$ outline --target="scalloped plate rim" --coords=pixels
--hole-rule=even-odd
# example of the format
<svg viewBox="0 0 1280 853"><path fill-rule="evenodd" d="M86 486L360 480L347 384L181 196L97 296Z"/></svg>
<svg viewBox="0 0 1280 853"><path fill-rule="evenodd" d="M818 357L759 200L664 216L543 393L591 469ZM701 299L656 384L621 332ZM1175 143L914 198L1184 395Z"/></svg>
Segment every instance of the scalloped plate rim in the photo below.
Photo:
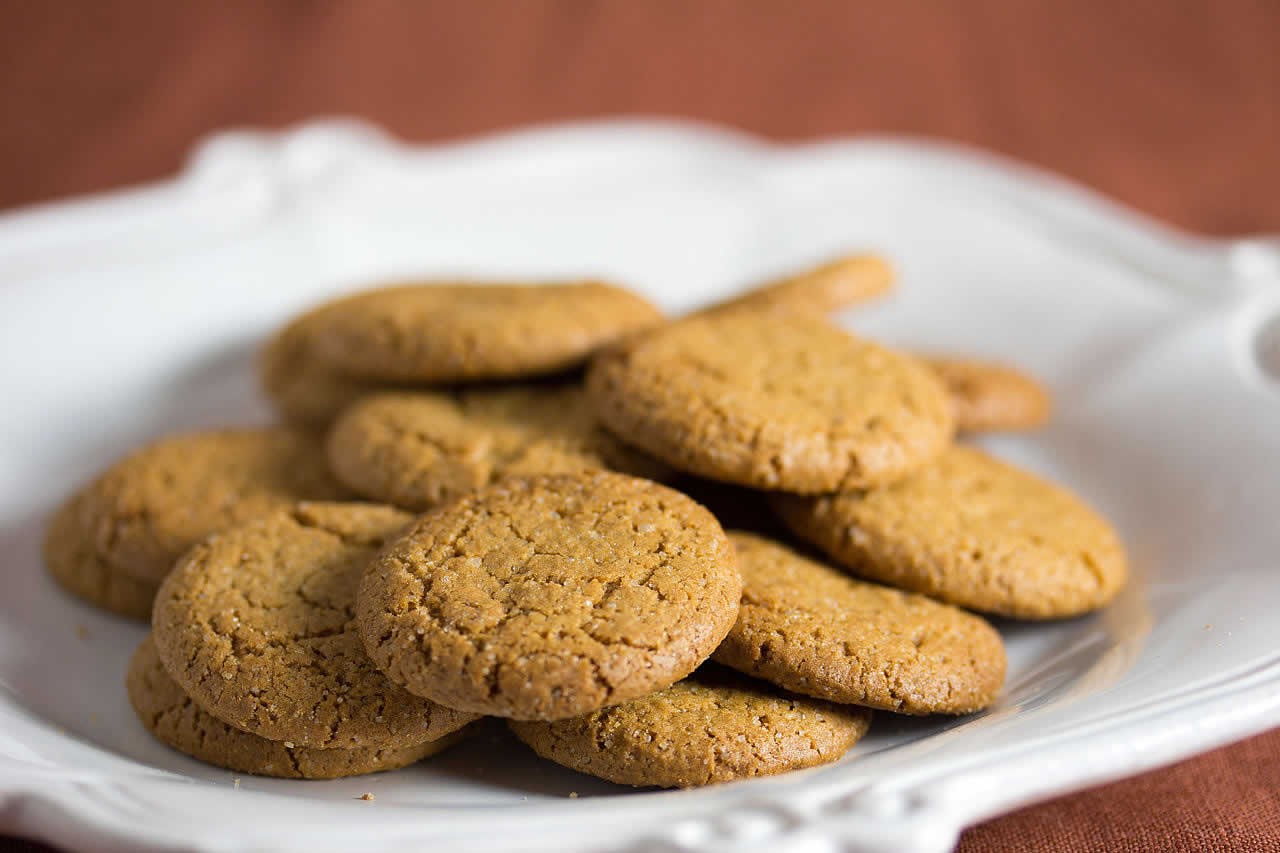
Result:
<svg viewBox="0 0 1280 853"><path fill-rule="evenodd" d="M549 821L582 820L586 812L609 810L589 817L592 823L674 808L683 818L658 836L642 832L631 841L660 840L679 849L718 850L733 846L734 832L711 828L716 818L697 814L707 803L730 799L739 809L780 810L779 820L816 837L869 849L941 850L953 842L964 825L1025 803L1172 762L1280 723L1280 667L1273 658L1261 675L1182 702L1118 714L1083 748L1066 738L1047 745L1032 743L942 770L912 790L910 813L881 814L875 796L854 797L832 814L814 814L814 803L797 804L804 786L771 796L768 788L732 786L687 793L658 793L621 804L613 797L594 811L585 803L540 806L539 815ZM893 136L822 140L797 144L769 142L742 132L690 122L627 120L550 125L421 148L402 146L355 122L318 122L281 132L220 134L200 146L190 163L197 164L219 145L241 142L261 146L267 174L282 166L273 153L309 134L347 136L355 158L426 154L437 157L488 151L516 159L542 148L607 144L611 141L650 137L674 148L698 147L738 157L767 158L804 168L819 157L848 160L884 150L932 168L952 170L999 193L1012 193L1044 216L1079 216L1078 224L1120 239L1119 252L1134 250L1133 262L1165 264L1170 269L1189 264L1208 264L1233 286L1248 290L1233 253L1259 244L1254 239L1224 240L1199 237L1172 229L1064 179L1005 158L950 143ZM229 829L219 838L191 839L182 810L166 809L164 793L176 784L192 784L173 773L153 771L115 776L49 767L40 769L0 755L0 825L57 843L109 842L118 848L177 846L205 850L231 849L247 844L281 844L281 838L258 827ZM42 252L22 246L27 233L65 245L96 240L111 226L105 213L142 205L160 209L227 188L194 180L200 169L191 168L174 179L140 188L0 214L0 271L14 254L19 259ZM1025 750L1051 762L1067 752L1076 752L1076 768L1051 783L1010 767ZM149 806L152 820L139 824L121 811L111 798L124 796ZM421 837L421 826L408 818L393 822L393 837L376 839L381 845ZM362 832L356 825L343 832L327 825L322 847L337 846ZM876 788L863 785L829 794L819 806ZM450 839L463 846L489 840L480 825L474 834ZM315 835L303 836L288 847L317 849ZM1159 735L1143 731L1150 718L1165 716ZM1017 778L1028 786L1021 794L1006 789Z"/></svg>

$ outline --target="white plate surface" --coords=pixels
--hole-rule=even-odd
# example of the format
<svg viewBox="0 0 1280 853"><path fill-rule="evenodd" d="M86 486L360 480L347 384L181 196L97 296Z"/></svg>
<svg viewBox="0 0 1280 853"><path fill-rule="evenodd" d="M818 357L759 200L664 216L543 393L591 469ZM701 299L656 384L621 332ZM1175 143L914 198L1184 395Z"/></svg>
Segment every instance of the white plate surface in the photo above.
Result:
<svg viewBox="0 0 1280 853"><path fill-rule="evenodd" d="M533 131L457 146L413 150L354 123L326 123L279 135L227 134L202 146L181 178L140 190L0 217L0 829L95 848L269 849L609 850L946 851L964 825L1028 801L1162 764L1280 722L1280 252L1272 241L1204 241L1173 233L1054 178L968 151L888 139L781 148L711 129L648 123L599 124ZM609 276L631 284L676 311L776 273L860 247L886 251L901 267L901 289L890 301L849 315L849 326L889 342L1012 359L1046 378L1060 402L1056 424L1038 436L990 441L994 451L1069 484L1114 518L1130 548L1136 577L1107 613L1051 626L1002 625L1012 663L1004 697L991 712L960 720L899 720L881 714L870 736L837 766L692 792L632 792L538 762L510 739L489 737L405 772L312 784L238 777L182 758L153 742L132 719L121 684L126 658L144 630L66 599L41 572L38 551L45 516L69 490L127 448L170 429L266 420L250 371L253 346L295 310L331 294L394 276Z"/></svg>

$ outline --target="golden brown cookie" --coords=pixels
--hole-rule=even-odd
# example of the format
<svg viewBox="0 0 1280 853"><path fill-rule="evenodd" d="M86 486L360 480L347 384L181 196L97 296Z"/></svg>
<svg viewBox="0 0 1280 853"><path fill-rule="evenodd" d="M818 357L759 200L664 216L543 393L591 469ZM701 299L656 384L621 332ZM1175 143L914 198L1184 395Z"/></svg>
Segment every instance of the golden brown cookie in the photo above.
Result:
<svg viewBox="0 0 1280 853"><path fill-rule="evenodd" d="M173 680L161 665L152 639L149 635L135 650L126 677L126 686L130 702L140 722L158 740L175 750L201 761L238 772L273 777L303 779L329 779L367 774L404 767L441 751L462 739L463 732L459 731L419 745L398 749L354 748L316 749L296 746L292 747L233 728L200 708Z"/></svg>
<svg viewBox="0 0 1280 853"><path fill-rule="evenodd" d="M737 623L715 653L713 660L797 693L841 703L850 703L909 714L970 713L994 702L1005 676L1006 656L1001 636L982 618L923 596L860 581L769 540L748 533L729 533L745 585Z"/></svg>
<svg viewBox="0 0 1280 853"><path fill-rule="evenodd" d="M340 310L326 313L317 330L319 353L338 372L373 380L441 383L523 377L567 370L582 364L594 351L623 336L661 321L661 314L652 304L627 291L599 281L549 284L411 284L368 291L343 299Z"/></svg>
<svg viewBox="0 0 1280 853"><path fill-rule="evenodd" d="M687 788L785 772L838 761L867 731L871 715L867 709L837 705L812 698L787 695L770 686L709 665L687 679L657 693L574 718L552 722L508 722L513 732L542 757L575 770L625 785Z"/></svg>
<svg viewBox="0 0 1280 853"><path fill-rule="evenodd" d="M81 496L76 495L59 509L50 520L43 545L44 561L48 572L64 590L95 606L132 619L149 620L158 583L135 579L103 563L78 525Z"/></svg>
<svg viewBox="0 0 1280 853"><path fill-rule="evenodd" d="M475 716L446 709L394 686L377 670L365 655L354 620L355 595L362 573L384 543L401 532L413 517L387 507L355 504L302 504L211 537L187 553L159 589L153 616L154 640L165 668L184 691L210 713L237 728L266 738L314 748L402 749L438 739L470 722Z"/></svg>
<svg viewBox="0 0 1280 853"><path fill-rule="evenodd" d="M930 467L894 485L875 490L814 498L779 496L776 505L788 526L858 575L975 610L1021 619L1048 619L1075 616L1106 605L1124 585L1128 573L1123 544L1107 522L1068 491L970 447L955 446Z"/></svg>
<svg viewBox="0 0 1280 853"><path fill-rule="evenodd" d="M711 513L682 494L651 482L604 471L584 474L509 480L476 492L423 517L406 536L385 550L366 574L359 592L359 622L368 653L391 679L418 694L451 707L489 715L525 719L560 719L650 693L683 678L711 654L735 621L741 589L731 547Z"/></svg>
<svg viewBox="0 0 1280 853"><path fill-rule="evenodd" d="M1043 426L1049 419L1052 407L1051 398L1047 390L1032 377L1011 367L989 361L935 356L921 356L923 360L943 381L949 393L958 432L976 432L1030 430Z"/></svg>
<svg viewBox="0 0 1280 853"><path fill-rule="evenodd" d="M325 304L296 318L274 335L263 349L258 364L259 382L267 396L285 419L296 424L315 427L328 425L345 408L363 397L376 392L394 389L394 384L364 381L346 376L333 370L317 357L317 332L326 313L341 309L341 302Z"/></svg>
<svg viewBox="0 0 1280 853"><path fill-rule="evenodd" d="M598 424L579 385L536 385L458 391L384 394L364 399L345 412L335 424L327 442L331 468L343 483L366 497L413 509L426 509L509 476L567 473L607 467L657 480L671 474L665 465L623 444Z"/></svg>
<svg viewBox="0 0 1280 853"><path fill-rule="evenodd" d="M86 554L92 554L112 571L151 584L160 583L182 552L209 534L301 500L326 500L344 498L349 493L329 474L320 439L304 431L277 427L188 433L162 439L121 459L75 497L74 522L67 520L65 530L77 532L88 543L74 546Z"/></svg>
<svg viewBox="0 0 1280 853"><path fill-rule="evenodd" d="M953 423L947 396L938 378L915 360L851 336L815 315L743 309L717 312L675 323L608 351L594 361L588 374L588 391L600 420L615 433L673 466L706 477L757 488L811 494L883 484L900 478L934 460L951 441Z"/></svg>
<svg viewBox="0 0 1280 853"><path fill-rule="evenodd" d="M709 308L708 312L737 307L772 308L829 313L882 296L893 288L894 274L892 267L884 258L870 253L841 257L791 276L769 282Z"/></svg>

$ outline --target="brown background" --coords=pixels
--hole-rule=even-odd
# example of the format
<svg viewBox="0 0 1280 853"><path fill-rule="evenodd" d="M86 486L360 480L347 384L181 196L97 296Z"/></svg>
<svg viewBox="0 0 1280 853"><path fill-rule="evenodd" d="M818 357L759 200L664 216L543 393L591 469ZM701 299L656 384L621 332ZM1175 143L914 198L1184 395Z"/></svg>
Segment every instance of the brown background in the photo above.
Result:
<svg viewBox="0 0 1280 853"><path fill-rule="evenodd" d="M525 123L631 114L678 116L725 123L782 140L876 131L936 135L1000 151L1057 170L1182 227L1218 234L1280 230L1280 2L1033 2L1029 0L877 4L840 2L393 2L28 2L0 0L0 209L113 187L171 174L200 135L231 125L278 126L320 115L362 115L413 141L451 139ZM1024 810L967 832L961 851L1280 850L1280 733L1272 733L1159 772ZM26 847L0 838L0 849Z"/></svg>

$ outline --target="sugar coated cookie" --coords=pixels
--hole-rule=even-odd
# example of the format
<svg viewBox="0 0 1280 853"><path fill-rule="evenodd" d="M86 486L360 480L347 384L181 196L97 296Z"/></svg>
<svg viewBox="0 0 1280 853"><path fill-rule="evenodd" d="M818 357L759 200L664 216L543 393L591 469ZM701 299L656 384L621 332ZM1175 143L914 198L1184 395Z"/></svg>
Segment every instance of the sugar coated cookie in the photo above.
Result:
<svg viewBox="0 0 1280 853"><path fill-rule="evenodd" d="M416 746L397 749L356 748L316 749L298 746L293 747L233 728L200 708L170 677L161 664L152 640L149 636L139 645L132 658L126 677L126 687L130 702L140 722L158 740L173 749L204 762L242 773L292 779L329 779L367 774L404 767L437 753L459 741L463 736L462 730Z"/></svg>
<svg viewBox="0 0 1280 853"><path fill-rule="evenodd" d="M271 739L317 748L403 749L438 739L472 721L474 715L452 711L400 689L384 677L365 655L354 620L355 595L362 573L380 548L410 523L413 517L387 507L353 504L301 504L212 537L189 551L162 585L154 608L153 631L160 657L171 676L202 708L237 728Z"/></svg>
<svg viewBox="0 0 1280 853"><path fill-rule="evenodd" d="M468 495L420 519L409 533L385 551L366 574L359 593L359 621L369 655L391 678L415 693L454 708L490 715L526 719L560 719L650 693L680 680L711 654L735 621L742 587L731 547L712 514L685 496L658 484L613 473L594 473L507 481Z"/></svg>
<svg viewBox="0 0 1280 853"><path fill-rule="evenodd" d="M712 307L708 310L742 307L782 308L823 313L832 312L885 295L893 288L894 276L892 267L884 258L870 253L841 257L796 274L769 282Z"/></svg>
<svg viewBox="0 0 1280 853"><path fill-rule="evenodd" d="M274 335L264 348L258 361L258 379L264 392L285 420L304 426L322 427L328 424L350 405L365 396L380 391L395 389L391 383L358 380L333 370L317 356L318 332L327 314L341 309L341 303L330 303L299 316Z"/></svg>
<svg viewBox="0 0 1280 853"><path fill-rule="evenodd" d="M317 332L319 353L338 372L367 379L437 383L521 377L563 371L580 365L596 350L621 337L662 321L660 312L647 301L623 289L596 281L550 284L411 284L368 291L344 299L341 310L327 313Z"/></svg>
<svg viewBox="0 0 1280 853"><path fill-rule="evenodd" d="M327 444L332 470L346 485L366 497L413 509L425 509L510 476L565 473L608 467L658 480L671 474L664 465L619 441L597 423L580 386L557 384L474 389L455 392L406 392L368 397L347 410L334 425Z"/></svg>
<svg viewBox="0 0 1280 853"><path fill-rule="evenodd" d="M710 666L661 692L574 718L552 722L509 722L512 731L541 756L575 770L625 785L687 788L785 772L830 763L842 757L868 730L871 713L865 709L834 704L812 698L786 695L769 685Z"/></svg>
<svg viewBox="0 0 1280 853"><path fill-rule="evenodd" d="M64 590L97 607L132 619L149 620L158 583L139 580L114 569L99 558L89 539L79 527L80 498L78 494L61 507L50 520L43 545L44 563L49 573Z"/></svg>
<svg viewBox="0 0 1280 853"><path fill-rule="evenodd" d="M970 447L955 446L930 467L894 485L875 490L814 498L779 496L776 505L788 526L856 574L974 610L1016 618L1039 619L1070 617L1106 605L1124 585L1128 572L1123 545L1108 523L1068 491Z"/></svg>
<svg viewBox="0 0 1280 853"><path fill-rule="evenodd" d="M947 396L939 380L919 362L847 334L816 315L743 309L695 317L639 337L598 356L588 373L588 389L601 422L620 436L675 467L698 475L757 488L808 494L851 489L891 482L933 461L951 441L953 423Z"/></svg>
<svg viewBox="0 0 1280 853"><path fill-rule="evenodd" d="M949 393L958 431L964 432L1011 431L1037 429L1048 421L1052 407L1051 398L1045 387L1027 374L1008 366L988 361L926 355L923 360L941 378Z"/></svg>
<svg viewBox="0 0 1280 853"><path fill-rule="evenodd" d="M95 556L113 571L150 584L158 584L185 550L214 532L302 500L333 500L350 494L329 474L320 440L306 431L278 427L189 433L164 438L121 459L75 497L74 522L66 521L65 534L86 539L75 547Z"/></svg>
<svg viewBox="0 0 1280 853"><path fill-rule="evenodd" d="M923 596L860 581L769 540L748 533L730 532L744 583L744 596L737 623L713 656L717 662L801 694L909 714L968 713L992 704L1002 686L1007 660L1001 636L982 618Z"/></svg>

